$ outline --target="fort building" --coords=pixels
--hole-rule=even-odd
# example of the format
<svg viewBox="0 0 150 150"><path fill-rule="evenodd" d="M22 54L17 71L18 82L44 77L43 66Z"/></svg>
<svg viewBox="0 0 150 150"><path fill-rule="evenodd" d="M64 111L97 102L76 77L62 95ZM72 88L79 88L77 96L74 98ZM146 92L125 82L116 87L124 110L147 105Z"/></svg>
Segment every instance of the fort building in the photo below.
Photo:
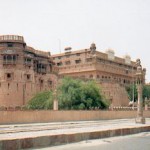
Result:
<svg viewBox="0 0 150 150"><path fill-rule="evenodd" d="M22 36L14 35L2 35L0 38L0 96L0 106L4 106L6 107L13 106L11 107L21 106L25 105L36 93L47 90L54 89L57 85L58 80L58 76L70 76L85 79L96 80L97 84L101 86L103 94L108 98L113 106L128 106L129 100L125 87L129 85L134 83L135 77L134 77L137 67L136 62L131 60L130 56L126 55L124 58L116 57L113 50L109 49L104 53L97 50L95 43L91 44L90 48L80 50L72 51L70 47L66 48L64 53L57 54L53 55L49 52L40 51L28 46L27 45ZM143 72L146 73L146 70ZM145 81L145 79L142 80Z"/></svg>
<svg viewBox="0 0 150 150"><path fill-rule="evenodd" d="M93 42L90 47L90 48L79 50L71 51L71 47L66 48L64 53L63 53L52 55L53 60L59 68L59 75L63 76L67 76L76 77L84 79L92 79L96 80L97 84L101 86L103 93L110 101L113 106L128 106L129 102L129 99L127 93L124 87L134 83L134 75L136 71L137 67L136 66L136 62L132 61L130 57L131 56L126 55L124 58L116 57L114 51L110 49L107 50L106 53L101 52L96 50L96 46Z"/></svg>
<svg viewBox="0 0 150 150"><path fill-rule="evenodd" d="M27 46L22 36L14 35L2 35L0 38L0 90L0 106L4 106L6 107L11 106L15 107L16 106L21 106L26 104L30 98L34 96L38 92L55 88L55 87L57 83L57 67L55 66L51 56L50 52L45 52L37 50L31 47Z"/></svg>

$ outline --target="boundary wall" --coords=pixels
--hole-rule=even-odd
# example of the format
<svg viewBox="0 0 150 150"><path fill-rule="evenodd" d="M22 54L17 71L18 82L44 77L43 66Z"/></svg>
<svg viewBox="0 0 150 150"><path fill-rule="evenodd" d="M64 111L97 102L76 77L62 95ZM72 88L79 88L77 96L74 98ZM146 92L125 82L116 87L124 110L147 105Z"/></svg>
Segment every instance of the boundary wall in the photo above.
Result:
<svg viewBox="0 0 150 150"><path fill-rule="evenodd" d="M80 111L82 110L74 111L75 110L69 111L61 111L45 110L23 111L17 110L19 111L0 111L0 124L10 124L29 123L36 123L53 122L72 121L88 121L101 120L118 119L135 118L137 113L137 111L102 111L98 110L94 111ZM144 117L149 118L150 118L150 111L144 111Z"/></svg>

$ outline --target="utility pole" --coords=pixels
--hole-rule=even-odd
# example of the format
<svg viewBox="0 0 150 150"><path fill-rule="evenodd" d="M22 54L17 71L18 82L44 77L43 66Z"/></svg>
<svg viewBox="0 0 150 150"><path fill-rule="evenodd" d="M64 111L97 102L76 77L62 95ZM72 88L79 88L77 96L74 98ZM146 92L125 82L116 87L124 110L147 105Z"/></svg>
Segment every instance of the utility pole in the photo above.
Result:
<svg viewBox="0 0 150 150"><path fill-rule="evenodd" d="M59 51L61 54L61 39L58 39L59 43Z"/></svg>

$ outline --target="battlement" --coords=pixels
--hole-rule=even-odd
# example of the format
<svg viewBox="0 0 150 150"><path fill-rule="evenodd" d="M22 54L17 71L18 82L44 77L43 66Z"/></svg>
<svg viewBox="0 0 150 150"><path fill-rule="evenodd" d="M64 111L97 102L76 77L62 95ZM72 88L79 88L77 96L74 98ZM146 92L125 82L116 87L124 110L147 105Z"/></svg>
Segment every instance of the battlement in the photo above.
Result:
<svg viewBox="0 0 150 150"><path fill-rule="evenodd" d="M25 43L24 40L23 36L13 35L1 35L0 38L0 42L18 42Z"/></svg>

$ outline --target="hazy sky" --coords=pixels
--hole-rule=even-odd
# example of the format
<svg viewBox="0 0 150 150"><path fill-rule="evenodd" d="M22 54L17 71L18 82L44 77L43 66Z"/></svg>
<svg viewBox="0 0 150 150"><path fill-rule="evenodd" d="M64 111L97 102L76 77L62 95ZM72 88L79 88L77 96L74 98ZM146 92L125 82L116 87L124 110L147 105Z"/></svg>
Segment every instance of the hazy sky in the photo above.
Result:
<svg viewBox="0 0 150 150"><path fill-rule="evenodd" d="M141 58L142 64L147 70L146 82L150 82L150 59L149 61L150 53L149 54L150 46L150 0L0 0L0 34L15 34L24 36L25 40L29 46L39 49L47 51L51 51L52 54L60 52L60 45L62 53L65 47L70 46L75 50L84 48L88 48L92 42L95 42L99 51L105 52L106 49L110 48L115 50L115 55L122 57L126 54L128 54L131 56L132 60L136 60L137 58Z"/></svg>

